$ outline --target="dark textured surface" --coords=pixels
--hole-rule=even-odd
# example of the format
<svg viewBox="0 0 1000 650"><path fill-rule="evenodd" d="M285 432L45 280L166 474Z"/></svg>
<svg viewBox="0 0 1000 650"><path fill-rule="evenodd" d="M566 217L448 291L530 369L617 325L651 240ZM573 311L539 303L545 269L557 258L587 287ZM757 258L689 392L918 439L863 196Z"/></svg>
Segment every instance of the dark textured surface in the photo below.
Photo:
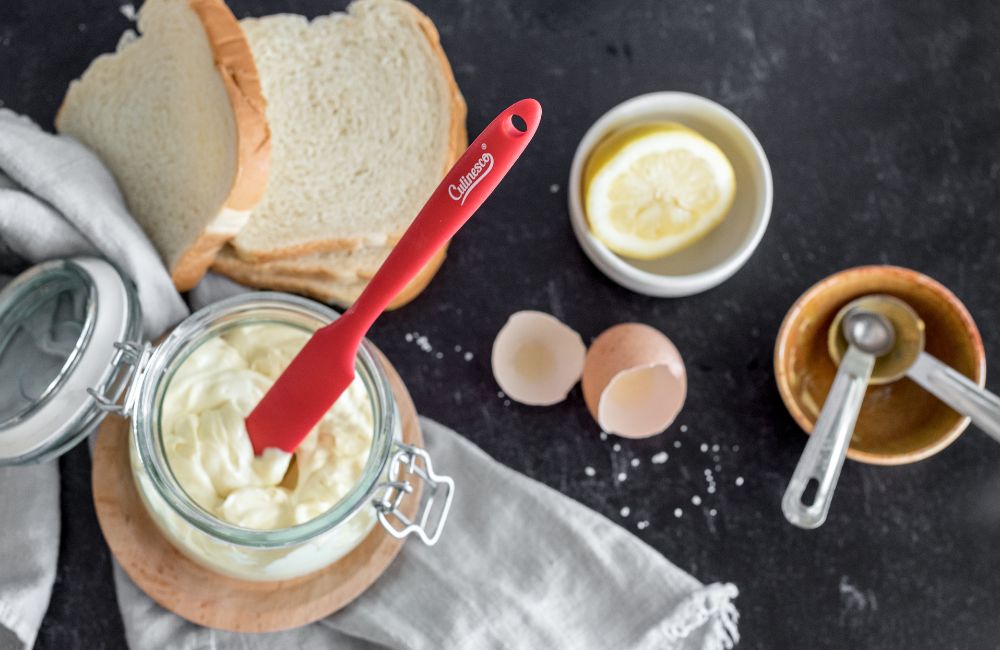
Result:
<svg viewBox="0 0 1000 650"><path fill-rule="evenodd" d="M897 469L846 464L828 524L814 533L794 529L782 519L778 502L805 440L781 406L772 378L772 344L784 311L808 285L841 267L888 261L922 270L953 288L982 326L992 376L1000 377L998 178L1000 174L1000 8L994 2L921 0L776 3L724 2L427 1L418 4L435 20L469 106L469 132L474 134L502 107L523 96L536 96L547 111L535 143L495 197L456 239L441 274L417 303L380 321L372 336L398 367L422 412L461 431L502 462L559 489L619 522L703 581L729 580L741 587L743 648L986 648L1000 645L1000 477L1000 447L974 430L932 460ZM731 108L753 128L771 159L777 193L772 224L759 250L742 271L717 290L681 300L656 300L632 294L608 281L585 260L571 233L565 206L565 186L573 149L589 124L612 105L634 95L664 88L707 95ZM590 338L617 321L639 320L663 329L686 355L691 394L683 415L669 433L647 441L603 442L576 389L562 405L543 409L523 407L499 399L488 366L489 345L509 313L526 307L550 311ZM115 1L3 0L0 4L0 101L49 127L66 86L96 54L112 49L127 22ZM88 455L80 448L62 460L64 536L55 595L38 644L40 648L117 647L124 644L109 569L90 500ZM340 2L232 2L238 16L289 10L313 15L344 5ZM441 359L404 340L414 330L426 335ZM717 493L708 495L702 470L716 466ZM649 458L663 448L671 454L666 464L652 465ZM718 462L698 447L719 443ZM475 354L467 363L455 346Z"/></svg>

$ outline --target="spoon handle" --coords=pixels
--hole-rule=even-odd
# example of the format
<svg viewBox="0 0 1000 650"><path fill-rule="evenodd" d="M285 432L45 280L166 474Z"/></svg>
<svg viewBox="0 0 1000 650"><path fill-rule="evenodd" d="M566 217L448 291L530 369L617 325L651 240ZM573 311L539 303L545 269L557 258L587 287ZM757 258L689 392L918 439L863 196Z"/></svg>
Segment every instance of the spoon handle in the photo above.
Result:
<svg viewBox="0 0 1000 650"><path fill-rule="evenodd" d="M812 432L782 500L782 510L787 520L794 525L806 529L816 528L824 523L843 464L875 360L873 356L850 345L841 362L837 374ZM817 483L817 489L811 503L804 503L806 489L814 479Z"/></svg>
<svg viewBox="0 0 1000 650"><path fill-rule="evenodd" d="M973 423L1000 443L1000 397L979 386L971 380L924 351L907 371L908 376L921 386L959 413L970 417Z"/></svg>

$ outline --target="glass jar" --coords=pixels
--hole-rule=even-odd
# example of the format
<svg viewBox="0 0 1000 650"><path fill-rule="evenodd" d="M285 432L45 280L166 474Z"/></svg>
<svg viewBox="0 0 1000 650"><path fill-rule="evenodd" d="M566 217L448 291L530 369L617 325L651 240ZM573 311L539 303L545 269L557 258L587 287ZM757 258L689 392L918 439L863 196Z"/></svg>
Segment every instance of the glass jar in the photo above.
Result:
<svg viewBox="0 0 1000 650"><path fill-rule="evenodd" d="M438 540L449 509L454 487L450 478L436 475L426 451L402 443L398 411L384 371L372 347L366 341L359 350L355 367L369 397L373 419L372 445L358 483L332 507L312 520L287 528L268 530L244 528L221 520L194 502L177 480L168 463L160 429L163 400L175 372L194 350L210 339L236 327L267 323L283 324L311 332L336 319L338 314L324 305L290 294L263 292L248 293L205 307L182 322L156 346L138 342L134 288L115 271L126 290L128 308L118 315L131 322L114 330L134 335L110 344L110 360L96 373L94 346L96 324L73 326L83 332L65 363L74 367L60 375L65 383L82 386L86 377L68 381L84 360L92 366L85 417L76 419L87 427L82 434L69 426L63 440L48 441L38 449L66 449L92 429L99 418L94 413L115 412L131 419L130 456L136 488L155 524L175 547L194 561L218 573L245 580L285 580L310 573L334 563L361 543L378 521L395 538L416 534L430 546ZM98 296L115 293L115 287L94 288L109 279L107 262L89 258L60 261L31 270L24 275L44 273L101 276L97 282L82 282L92 303L82 309L70 310L76 323L81 313L94 317L118 303ZM407 518L399 509L418 481L424 493L415 518ZM0 295L0 327L4 322L4 297L30 295L20 277ZM0 462L44 459L52 454L4 454L0 444ZM46 380L45 402L52 401L57 382ZM0 370L4 358L6 339L0 339ZM53 327L67 329L54 318ZM0 419L0 443L5 439Z"/></svg>

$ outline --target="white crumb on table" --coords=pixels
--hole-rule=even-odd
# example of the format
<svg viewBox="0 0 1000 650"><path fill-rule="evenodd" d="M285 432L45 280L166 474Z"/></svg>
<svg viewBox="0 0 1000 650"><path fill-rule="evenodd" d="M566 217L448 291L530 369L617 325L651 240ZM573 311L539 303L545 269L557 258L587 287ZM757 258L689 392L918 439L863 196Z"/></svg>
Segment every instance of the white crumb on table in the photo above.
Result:
<svg viewBox="0 0 1000 650"><path fill-rule="evenodd" d="M559 192L560 188L561 187L557 184L551 184L549 188L550 193L555 194Z"/></svg>
<svg viewBox="0 0 1000 650"><path fill-rule="evenodd" d="M711 451L714 453L718 453L720 450L720 445L718 444L713 444L711 447Z"/></svg>
<svg viewBox="0 0 1000 650"><path fill-rule="evenodd" d="M600 440L605 441L608 439L608 435L606 432L602 431L599 433Z"/></svg>
<svg viewBox="0 0 1000 650"><path fill-rule="evenodd" d="M589 477L594 477L596 474L596 470L592 467L587 465L584 469L584 474Z"/></svg>
<svg viewBox="0 0 1000 650"><path fill-rule="evenodd" d="M120 13L127 19L134 22L136 19L136 11L134 5L131 3L127 3L120 6L119 9Z"/></svg>
<svg viewBox="0 0 1000 650"><path fill-rule="evenodd" d="M474 356L472 352L465 352L464 355L464 359L467 363L468 362L472 361L473 357Z"/></svg>
<svg viewBox="0 0 1000 650"><path fill-rule="evenodd" d="M744 483L744 479L741 475L735 479L735 485L738 487L743 485Z"/></svg>
<svg viewBox="0 0 1000 650"><path fill-rule="evenodd" d="M707 453L709 449L709 447L706 443L702 443L699 448L702 453Z"/></svg>
<svg viewBox="0 0 1000 650"><path fill-rule="evenodd" d="M682 444L681 441L677 440L673 442L673 444L675 448L681 448Z"/></svg>
<svg viewBox="0 0 1000 650"><path fill-rule="evenodd" d="M680 426L680 430L683 434L684 433L688 431L688 426L685 424Z"/></svg>
<svg viewBox="0 0 1000 650"><path fill-rule="evenodd" d="M681 518L683 514L683 513L682 509L678 507L679 508L675 508L674 512L674 516L677 518Z"/></svg>
<svg viewBox="0 0 1000 650"><path fill-rule="evenodd" d="M651 461L654 464L663 464L668 460L669 456L667 452L662 451L652 456Z"/></svg>
<svg viewBox="0 0 1000 650"><path fill-rule="evenodd" d="M625 506L621 508L620 512L620 516L624 518L629 516L631 512L629 506Z"/></svg>
<svg viewBox="0 0 1000 650"><path fill-rule="evenodd" d="M615 443L612 448L614 452L619 452L621 451L621 447L620 443Z"/></svg>
<svg viewBox="0 0 1000 650"><path fill-rule="evenodd" d="M641 461L637 458L634 458L630 461L630 465L634 468L639 466Z"/></svg>
<svg viewBox="0 0 1000 650"><path fill-rule="evenodd" d="M713 508L709 510L709 515L713 517L714 517L718 514L716 509L714 508Z"/></svg>
<svg viewBox="0 0 1000 650"><path fill-rule="evenodd" d="M627 474L624 472L619 472L617 476L617 480L620 482L623 482L627 480Z"/></svg>
<svg viewBox="0 0 1000 650"><path fill-rule="evenodd" d="M697 506L701 505L702 501L701 497L699 495L696 495L692 496L691 501L693 505Z"/></svg>
<svg viewBox="0 0 1000 650"><path fill-rule="evenodd" d="M439 359L443 359L443 354L442 352L438 352L435 354L435 358Z"/></svg>
<svg viewBox="0 0 1000 650"><path fill-rule="evenodd" d="M637 521L636 528L639 530L643 530L649 527L649 522L646 520L642 520L638 522Z"/></svg>

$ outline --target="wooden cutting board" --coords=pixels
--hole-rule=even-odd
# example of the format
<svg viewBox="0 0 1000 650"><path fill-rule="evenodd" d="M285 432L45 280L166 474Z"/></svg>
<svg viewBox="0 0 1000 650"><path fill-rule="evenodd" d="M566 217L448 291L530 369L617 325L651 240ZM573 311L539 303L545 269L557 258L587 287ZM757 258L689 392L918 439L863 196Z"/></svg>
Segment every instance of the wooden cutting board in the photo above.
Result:
<svg viewBox="0 0 1000 650"><path fill-rule="evenodd" d="M394 539L377 524L365 540L349 554L326 569L293 580L273 582L248 582L219 575L193 562L174 548L161 534L147 512L135 488L130 466L128 440L130 433L128 420L112 415L106 418L99 430L93 454L92 487L99 524L111 551L132 580L157 603L191 622L210 627L240 632L268 632L298 627L322 618L344 607L365 591L388 567L401 549L403 541ZM399 410L405 443L423 447L423 441L413 403L399 375L379 352ZM416 493L400 508L409 518L413 519L420 494L418 484Z"/></svg>

